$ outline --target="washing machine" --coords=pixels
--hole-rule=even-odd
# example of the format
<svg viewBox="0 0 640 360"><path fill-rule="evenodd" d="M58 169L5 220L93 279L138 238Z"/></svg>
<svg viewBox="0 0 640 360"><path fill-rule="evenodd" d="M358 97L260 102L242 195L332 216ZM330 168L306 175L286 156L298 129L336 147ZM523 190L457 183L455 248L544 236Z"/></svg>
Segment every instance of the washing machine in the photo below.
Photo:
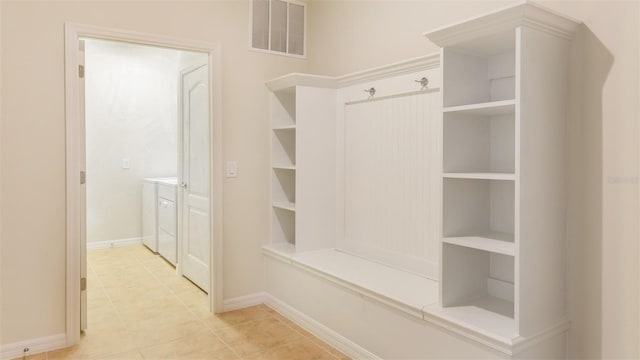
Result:
<svg viewBox="0 0 640 360"><path fill-rule="evenodd" d="M173 265L177 265L177 177L166 177L164 178L145 178L142 187L142 213L143 244L153 251L158 253Z"/></svg>

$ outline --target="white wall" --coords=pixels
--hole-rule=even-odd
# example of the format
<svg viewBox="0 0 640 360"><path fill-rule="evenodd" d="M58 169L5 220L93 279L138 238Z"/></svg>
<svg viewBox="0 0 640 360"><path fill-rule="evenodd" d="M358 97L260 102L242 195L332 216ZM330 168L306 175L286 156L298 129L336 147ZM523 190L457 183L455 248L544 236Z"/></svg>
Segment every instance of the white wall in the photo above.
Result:
<svg viewBox="0 0 640 360"><path fill-rule="evenodd" d="M585 22L575 39L572 51L571 98L568 127L569 173L569 216L568 301L571 314L570 355L576 358L640 358L639 305L638 226L640 215L638 208L638 153L639 83L640 3L609 1L546 1L542 4ZM509 2L475 1L313 1L310 8L310 25L314 29L309 41L312 72L325 75L338 75L407 58L437 51L437 47L421 36L422 32L500 8Z"/></svg>
<svg viewBox="0 0 640 360"><path fill-rule="evenodd" d="M181 61L187 55L180 51L129 44L87 39L85 43L86 100L87 204L87 241L90 242L137 238L141 237L141 184L144 177L165 177L177 175L178 133L178 79L180 71L184 66ZM129 159L130 169L122 168L122 159ZM199 54L201 63L207 63L207 54Z"/></svg>
<svg viewBox="0 0 640 360"><path fill-rule="evenodd" d="M64 25L65 21L220 43L222 47L222 105L224 158L238 161L238 177L224 182L224 298L231 298L260 291L264 288L261 247L268 233L269 163L269 146L268 93L263 81L291 72L307 72L307 60L270 55L247 51L249 1L233 1L200 2L61 2L0 1L2 20L1 38L2 66L1 161L2 167L1 210L2 214L0 273L0 345L65 332L65 139L64 96Z"/></svg>

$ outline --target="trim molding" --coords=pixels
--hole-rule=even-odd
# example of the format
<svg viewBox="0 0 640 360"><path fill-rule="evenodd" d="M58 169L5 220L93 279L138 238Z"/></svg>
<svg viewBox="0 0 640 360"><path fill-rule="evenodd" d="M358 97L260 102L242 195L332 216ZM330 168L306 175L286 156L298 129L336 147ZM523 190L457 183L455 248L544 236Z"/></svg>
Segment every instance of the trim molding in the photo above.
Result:
<svg viewBox="0 0 640 360"><path fill-rule="evenodd" d="M409 59L393 63L386 65L365 70L337 77L336 80L339 88L387 78L436 68L440 67L440 52Z"/></svg>
<svg viewBox="0 0 640 360"><path fill-rule="evenodd" d="M487 36L514 29L519 26L526 26L567 40L572 38L578 25L582 22L536 4L525 0L519 4L481 15L452 25L431 30L422 34L441 47L446 47L455 45L461 42Z"/></svg>
<svg viewBox="0 0 640 360"><path fill-rule="evenodd" d="M229 299L223 301L223 312L231 311L245 308L265 303L266 293L264 292L259 292L257 293L251 294L237 297Z"/></svg>
<svg viewBox="0 0 640 360"><path fill-rule="evenodd" d="M28 356L62 348L66 346L66 334L62 333L63 334L58 334L44 337L17 342L0 346L0 359L4 360L20 358L24 355ZM23 352L24 348L29 348L28 352Z"/></svg>
<svg viewBox="0 0 640 360"><path fill-rule="evenodd" d="M90 250L110 248L115 247L119 247L135 245L142 244L142 238L138 237L134 238L127 238L123 239L111 240L92 242L87 242L87 249Z"/></svg>
<svg viewBox="0 0 640 360"><path fill-rule="evenodd" d="M326 326L320 323L302 312L292 307L281 300L267 293L265 300L265 304L301 327L351 358L356 359L382 359L352 341Z"/></svg>
<svg viewBox="0 0 640 360"><path fill-rule="evenodd" d="M80 299L81 249L86 246L82 238L81 219L82 205L81 198L82 190L77 177L83 165L84 148L82 144L84 120L79 112L80 100L80 88L77 75L79 62L78 39L84 37L117 41L123 41L131 43L207 53L209 57L210 115L211 146L209 150L212 163L210 188L212 194L219 194L211 200L211 215L212 240L210 257L211 261L211 289L209 299L210 309L215 313L222 311L223 301L223 177L222 96L221 83L222 75L221 48L219 44L196 40L184 39L161 35L66 22L65 27L65 57L64 62L65 70L66 178L66 291L65 321L66 342L68 346L78 343L80 339L80 318L81 308Z"/></svg>
<svg viewBox="0 0 640 360"><path fill-rule="evenodd" d="M440 65L440 53L434 53L428 55L409 59L377 67L336 77L324 76L299 73L292 73L264 82L268 89L273 92L281 91L285 91L296 86L312 86L324 88L341 88L358 84L426 70L438 68Z"/></svg>

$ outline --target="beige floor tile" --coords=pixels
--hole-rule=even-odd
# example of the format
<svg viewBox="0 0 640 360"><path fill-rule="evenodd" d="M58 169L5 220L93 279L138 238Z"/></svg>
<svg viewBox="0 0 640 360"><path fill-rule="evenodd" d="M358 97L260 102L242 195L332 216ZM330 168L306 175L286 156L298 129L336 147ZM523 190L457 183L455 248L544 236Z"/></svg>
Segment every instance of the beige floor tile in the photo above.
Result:
<svg viewBox="0 0 640 360"><path fill-rule="evenodd" d="M271 318L260 320L218 329L214 332L237 353L241 356L245 356L257 353L261 353L276 347L302 339L302 336L278 320Z"/></svg>
<svg viewBox="0 0 640 360"><path fill-rule="evenodd" d="M270 349L264 352L244 357L244 359L251 360L336 360L336 357L326 351L307 339L302 339L304 340L297 341Z"/></svg>
<svg viewBox="0 0 640 360"><path fill-rule="evenodd" d="M12 360L46 360L47 358L47 352L43 353L31 355L24 357L19 357Z"/></svg>
<svg viewBox="0 0 640 360"><path fill-rule="evenodd" d="M272 315L261 308L256 306L247 308L218 314L207 313L202 319L212 330L233 326L258 320L269 319Z"/></svg>
<svg viewBox="0 0 640 360"><path fill-rule="evenodd" d="M61 359L118 359L122 360L157 359L238 359L242 357L261 359L342 359L346 357L266 306L262 305L215 315L209 312L207 295L184 277L177 276L175 269L160 257L142 246L135 246L88 251L88 274L89 282L88 303L88 327L79 345L47 353L30 360Z"/></svg>

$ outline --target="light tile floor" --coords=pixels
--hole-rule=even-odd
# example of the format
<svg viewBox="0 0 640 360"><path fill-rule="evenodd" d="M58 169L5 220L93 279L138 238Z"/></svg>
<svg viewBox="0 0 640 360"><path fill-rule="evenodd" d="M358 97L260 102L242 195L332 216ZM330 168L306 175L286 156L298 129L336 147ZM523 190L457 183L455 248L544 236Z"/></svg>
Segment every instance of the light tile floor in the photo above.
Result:
<svg viewBox="0 0 640 360"><path fill-rule="evenodd" d="M276 359L349 359L342 354L266 306L262 305L216 315L208 312L207 295L187 280L176 275L175 269L141 245L88 251L88 327L78 345L72 347L26 357L31 360L62 359Z"/></svg>

